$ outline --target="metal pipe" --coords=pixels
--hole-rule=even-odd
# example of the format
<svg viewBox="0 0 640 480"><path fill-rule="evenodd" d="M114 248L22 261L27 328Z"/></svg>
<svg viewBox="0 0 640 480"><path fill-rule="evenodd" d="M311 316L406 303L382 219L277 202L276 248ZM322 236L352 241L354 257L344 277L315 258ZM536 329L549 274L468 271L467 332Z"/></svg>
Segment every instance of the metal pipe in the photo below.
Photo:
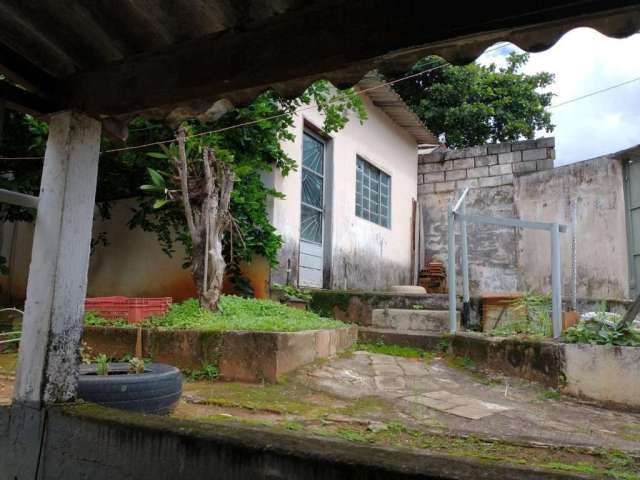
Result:
<svg viewBox="0 0 640 480"><path fill-rule="evenodd" d="M469 303L470 299L469 274L468 249L467 227L467 223L464 219L465 211L465 203L464 197L460 207L461 219L461 248L463 283L462 323L464 326L468 326L470 319L470 307Z"/></svg>
<svg viewBox="0 0 640 480"><path fill-rule="evenodd" d="M451 203L449 203L448 210L448 273L447 271L448 285L449 311L449 329L451 334L455 333L457 329L456 300L456 272L455 249L455 217Z"/></svg>
<svg viewBox="0 0 640 480"><path fill-rule="evenodd" d="M0 203L6 203L23 207L37 209L38 206L39 198L34 196L13 191L4 189L0 189Z"/></svg>
<svg viewBox="0 0 640 480"><path fill-rule="evenodd" d="M571 208L571 222L572 226L571 233L571 243L572 241L571 252L572 256L571 261L571 294L572 310L577 312L577 201L573 201Z"/></svg>
<svg viewBox="0 0 640 480"><path fill-rule="evenodd" d="M550 230L551 236L551 269L552 291L552 316L553 338L559 338L562 332L561 275L560 252L560 235L559 224L553 223Z"/></svg>
<svg viewBox="0 0 640 480"><path fill-rule="evenodd" d="M467 194L469 190L468 186L462 193L458 199L454 207L453 208L453 212L456 213L461 206L462 205L463 205Z"/></svg>
<svg viewBox="0 0 640 480"><path fill-rule="evenodd" d="M464 215L458 214L459 220L465 220L470 223L497 225L509 227L527 228L551 231L551 223L525 221L516 219L502 218L498 218L480 215ZM567 226L562 224L555 224L558 225L559 232L567 232Z"/></svg>

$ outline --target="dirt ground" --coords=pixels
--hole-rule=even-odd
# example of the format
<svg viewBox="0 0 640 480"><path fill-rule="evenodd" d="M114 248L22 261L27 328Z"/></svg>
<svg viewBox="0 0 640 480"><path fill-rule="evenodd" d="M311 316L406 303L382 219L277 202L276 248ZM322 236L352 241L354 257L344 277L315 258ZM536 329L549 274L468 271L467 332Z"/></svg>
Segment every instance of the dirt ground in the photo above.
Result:
<svg viewBox="0 0 640 480"><path fill-rule="evenodd" d="M441 452L463 457L475 457L485 461L525 464L556 470L581 473L598 478L640 479L640 414L610 410L566 397L535 383L480 372L466 360L433 356L423 360L366 352L354 352L343 357L307 366L277 384L248 384L218 381L185 381L183 396L173 416L187 420L205 422L235 422L263 428L286 430L299 434L337 437L354 442ZM0 403L9 403L12 393L15 356L0 355Z"/></svg>

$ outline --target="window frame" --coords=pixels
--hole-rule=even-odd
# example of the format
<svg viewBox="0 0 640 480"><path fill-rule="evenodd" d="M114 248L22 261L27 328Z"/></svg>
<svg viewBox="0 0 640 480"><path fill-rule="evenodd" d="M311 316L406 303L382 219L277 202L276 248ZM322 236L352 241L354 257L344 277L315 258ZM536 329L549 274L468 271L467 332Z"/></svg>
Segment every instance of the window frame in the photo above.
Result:
<svg viewBox="0 0 640 480"><path fill-rule="evenodd" d="M392 213L391 209L392 199L392 175L386 170L379 167L376 163L372 162L365 156L361 154L356 154L356 171L355 194L355 199L354 212L356 217L379 226L383 228L392 229ZM376 170L378 174L378 221L373 220L364 216L362 212L364 209L364 191L360 192L358 188L358 170L360 160L363 164L363 172L367 165L370 170ZM387 225L383 224L381 220L382 194L382 183L380 175L385 175L388 179L388 183L387 204L385 205L387 210ZM359 194L362 201L360 207L362 213L358 213L358 198ZM368 200L372 199L370 194Z"/></svg>

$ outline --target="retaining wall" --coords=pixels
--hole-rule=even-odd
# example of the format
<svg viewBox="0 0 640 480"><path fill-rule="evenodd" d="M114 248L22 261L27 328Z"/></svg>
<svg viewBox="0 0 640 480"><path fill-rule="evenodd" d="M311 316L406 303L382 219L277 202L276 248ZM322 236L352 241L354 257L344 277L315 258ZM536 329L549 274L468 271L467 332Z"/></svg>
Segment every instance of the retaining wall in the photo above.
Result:
<svg viewBox="0 0 640 480"><path fill-rule="evenodd" d="M238 331L212 332L197 330L142 330L142 352L144 357L151 357L156 362L167 363L182 369L198 370L206 363L217 364L223 379L251 382L275 382L280 376L317 359L330 357L352 345L357 340L357 329L353 325L344 328L295 332L242 332ZM135 351L138 330L134 328L96 327L89 326L84 328L83 339L92 349L94 354L103 353L112 358L120 358Z"/></svg>
<svg viewBox="0 0 640 480"><path fill-rule="evenodd" d="M599 403L606 406L623 410L640 411L640 348L599 345L586 345L570 344L549 340L527 340L512 338L489 337L478 333L460 332L453 335L399 333L391 330L364 328L359 330L359 340L365 342L381 341L385 343L431 350L447 347L450 354L459 357L468 357L481 367L508 375L539 382L549 387L556 388L567 394Z"/></svg>

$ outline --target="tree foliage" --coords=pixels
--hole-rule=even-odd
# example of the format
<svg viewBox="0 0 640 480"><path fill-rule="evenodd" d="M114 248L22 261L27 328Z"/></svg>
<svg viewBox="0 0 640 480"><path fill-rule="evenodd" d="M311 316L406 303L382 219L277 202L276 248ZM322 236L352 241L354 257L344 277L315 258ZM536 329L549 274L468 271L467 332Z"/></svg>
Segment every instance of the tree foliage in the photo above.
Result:
<svg viewBox="0 0 640 480"><path fill-rule="evenodd" d="M293 129L295 112L301 107L315 105L324 116L323 130L328 133L340 131L352 117L362 122L367 117L364 103L354 90L336 90L328 81L313 83L299 98L285 99L270 91L264 93L247 107L233 109L214 122L188 121L184 125L193 135L228 128L223 131L187 139L187 147L206 142L216 153L229 151L237 181L230 201L234 227L225 234L223 245L226 257L233 272L241 260L249 260L255 255L263 256L275 265L282 240L269 220L267 206L270 197L282 198L282 194L262 183L261 174L277 170L284 175L297 168L296 162L282 148L283 142L295 140ZM176 177L173 164L160 149L145 149L101 154L96 200L102 218L110 218L112 200L134 197L138 200L129 223L130 228L141 228L155 233L165 253L173 256L177 242L183 244L187 253L185 268L191 264L191 241L183 212L178 202L157 203L158 197L140 189L141 185L150 183L149 169L160 173L169 189L175 188ZM0 152L5 156L43 155L46 140L47 125L30 116L7 111ZM43 162L36 160L2 161L0 165L0 187L38 195ZM175 138L175 131L164 123L137 118L129 124L130 136L125 145L136 145ZM33 221L33 213L25 209L0 205L0 220ZM106 138L101 142L103 151L123 144ZM98 233L93 241L105 243L109 240ZM256 122L239 128L229 128L247 122Z"/></svg>
<svg viewBox="0 0 640 480"><path fill-rule="evenodd" d="M535 131L553 132L550 113L545 109L550 105L553 93L543 91L554 82L554 74L542 72L530 75L521 71L529 59L529 54L512 52L506 59L506 67L499 68L494 64L485 66L474 63L464 66L447 65L425 73L408 81L396 83L395 87L398 92L432 131L439 136L443 133L449 146L459 148L493 142L513 141L534 137ZM431 56L417 62L409 73L416 73L446 64L442 58Z"/></svg>

